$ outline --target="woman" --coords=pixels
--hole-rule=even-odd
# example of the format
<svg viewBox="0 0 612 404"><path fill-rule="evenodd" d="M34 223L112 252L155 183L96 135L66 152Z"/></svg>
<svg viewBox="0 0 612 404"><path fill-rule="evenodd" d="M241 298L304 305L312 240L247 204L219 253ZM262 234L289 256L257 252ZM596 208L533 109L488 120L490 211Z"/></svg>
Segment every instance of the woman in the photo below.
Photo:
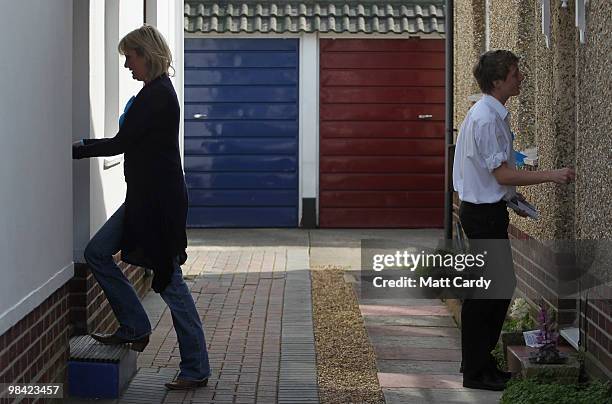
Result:
<svg viewBox="0 0 612 404"><path fill-rule="evenodd" d="M134 79L144 82L144 87L130 102L120 120L120 129L114 138L86 139L73 146L73 159L124 154L124 173L127 186L127 195L124 203L110 218L87 245L84 256L108 300L120 325L116 333L108 335L92 334L93 339L105 344L131 343L131 348L142 352L148 343L151 327L145 311L132 286L114 262L112 256L121 250L123 262L154 269L153 289L159 293L170 309L179 344L181 358L179 374L175 382L165 384L168 389L188 389L206 385L210 370L203 328L191 294L182 277L180 265L185 262L187 242L186 236L187 194L180 157L178 138L180 110L176 94L168 75L172 60L171 52L162 35L152 26L146 25L126 35L118 45L119 52L125 56L125 67L131 71Z"/></svg>

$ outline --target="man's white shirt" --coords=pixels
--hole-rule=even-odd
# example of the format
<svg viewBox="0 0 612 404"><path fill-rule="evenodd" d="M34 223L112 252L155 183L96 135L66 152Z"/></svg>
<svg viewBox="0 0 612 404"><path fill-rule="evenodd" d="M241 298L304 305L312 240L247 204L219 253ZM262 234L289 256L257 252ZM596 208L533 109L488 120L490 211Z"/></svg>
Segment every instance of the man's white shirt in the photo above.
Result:
<svg viewBox="0 0 612 404"><path fill-rule="evenodd" d="M516 188L512 186L503 186L498 183L492 173L497 168L505 161L510 168L515 168L515 153L512 145L513 137L509 124L509 112L497 99L489 95L484 95L469 111L461 126L456 146L453 167L453 188L458 192L460 200L477 204L496 202L509 199L516 195Z"/></svg>

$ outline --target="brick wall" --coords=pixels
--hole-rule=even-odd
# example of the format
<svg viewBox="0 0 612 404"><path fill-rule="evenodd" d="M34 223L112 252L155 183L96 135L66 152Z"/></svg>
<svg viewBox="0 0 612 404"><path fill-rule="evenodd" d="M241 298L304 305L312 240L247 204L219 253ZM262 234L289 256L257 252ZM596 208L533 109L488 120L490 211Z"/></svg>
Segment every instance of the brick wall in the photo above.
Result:
<svg viewBox="0 0 612 404"><path fill-rule="evenodd" d="M100 287L86 264L75 264L75 276L70 282L70 320L74 327L71 335L81 335L93 332L112 332L118 325L110 307ZM145 271L141 268L126 264L122 262L117 262L130 282L134 285L137 292L142 299L150 288L152 277L145 275Z"/></svg>
<svg viewBox="0 0 612 404"><path fill-rule="evenodd" d="M612 380L612 287L609 285L603 285L591 290L588 295L588 300L586 294L582 297L580 305L581 309L580 314L580 318L581 340L587 352L587 357L586 366L589 373L593 374L605 379Z"/></svg>
<svg viewBox="0 0 612 404"><path fill-rule="evenodd" d="M521 240L513 245L513 254L514 266L517 278L517 288L526 299L534 306L538 305L542 300L555 312L557 320L560 326L577 325L578 314L577 309L577 299L563 298L578 289L578 285L571 280L571 274L576 272L574 255L564 253L556 253L540 242L532 238L511 224L508 230L510 240Z"/></svg>
<svg viewBox="0 0 612 404"><path fill-rule="evenodd" d="M0 383L65 383L67 361L69 357L69 340L71 336L97 331L102 332L112 332L117 326L113 313L101 289L86 264L75 264L75 276L20 321L0 336ZM144 269L125 264L119 263L125 275L135 287L141 299L150 288L152 277L145 275ZM31 402L44 402L40 400Z"/></svg>
<svg viewBox="0 0 612 404"><path fill-rule="evenodd" d="M54 293L40 305L3 334L0 338L0 383L63 383L65 378L65 368L68 357L69 325L68 303L69 287L65 285Z"/></svg>

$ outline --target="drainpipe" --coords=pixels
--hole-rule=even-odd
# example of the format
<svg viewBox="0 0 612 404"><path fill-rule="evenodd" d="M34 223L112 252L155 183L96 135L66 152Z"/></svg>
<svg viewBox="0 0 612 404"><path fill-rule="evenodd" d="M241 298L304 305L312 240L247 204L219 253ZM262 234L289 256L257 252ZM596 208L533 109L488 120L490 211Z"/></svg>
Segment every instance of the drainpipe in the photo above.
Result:
<svg viewBox="0 0 612 404"><path fill-rule="evenodd" d="M451 174L452 160L454 154L453 123L453 115L454 104L453 95L454 79L453 75L454 71L454 54L453 50L454 38L453 32L454 28L454 4L453 0L445 0L445 47L445 130L445 187L444 210L444 227L445 239L449 240L452 239L452 221L453 191Z"/></svg>

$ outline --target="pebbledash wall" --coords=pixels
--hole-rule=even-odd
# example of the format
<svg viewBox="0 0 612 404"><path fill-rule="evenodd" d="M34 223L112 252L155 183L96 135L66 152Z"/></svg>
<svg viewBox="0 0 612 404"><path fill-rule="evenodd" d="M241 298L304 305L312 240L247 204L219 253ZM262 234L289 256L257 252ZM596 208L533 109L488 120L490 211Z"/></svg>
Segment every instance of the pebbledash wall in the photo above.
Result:
<svg viewBox="0 0 612 404"><path fill-rule="evenodd" d="M121 158L92 159L71 162L70 142L87 137L113 137L118 127L117 120L125 102L141 88L123 67L123 58L116 52L119 38L145 21L158 27L167 39L175 57L177 95L182 101L182 50L183 32L182 3L171 0L154 0L123 2L116 0L92 0L75 2L63 0L51 2L39 2L34 13L30 6L16 2L4 4L0 19L0 52L11 56L2 67L6 75L15 78L6 83L5 93L12 96L0 99L0 252L4 260L0 288L0 383L64 383L70 336L94 331L111 332L117 325L113 314L101 290L83 259L83 251L88 241L123 201L125 190ZM150 289L151 278L144 270L120 262L120 266L141 297Z"/></svg>
<svg viewBox="0 0 612 404"><path fill-rule="evenodd" d="M512 98L508 105L511 115L511 125L517 136L514 148L518 150L538 146L539 169L551 169L566 166L575 167L577 175L575 184L568 186L546 184L520 188L522 193L540 209L541 217L537 222L511 215L510 235L512 239L528 240L531 247L516 242L513 250L519 293L554 295L546 301L557 313L561 324L581 326L581 347L586 350L586 369L591 375L612 379L612 293L610 284L591 289L580 294L580 299L559 298L551 291L561 278L576 270L567 258L545 246L552 240L596 240L600 247L586 254L597 254L592 269L610 279L610 254L604 245L612 240L612 181L609 176L612 171L612 135L609 130L612 120L610 102L612 91L610 85L612 44L609 40L611 29L612 2L601 0L588 1L586 12L586 43L580 44L575 21L575 2L570 0L568 8L563 8L560 1L551 1L550 44L547 48L542 31L541 1L519 0L508 2L486 0L456 0L455 5L455 128L459 127L471 104L466 96L480 92L470 70L481 52L489 49L510 49L521 57L521 68L526 76L520 96ZM458 201L455 197L454 217L457 221Z"/></svg>

